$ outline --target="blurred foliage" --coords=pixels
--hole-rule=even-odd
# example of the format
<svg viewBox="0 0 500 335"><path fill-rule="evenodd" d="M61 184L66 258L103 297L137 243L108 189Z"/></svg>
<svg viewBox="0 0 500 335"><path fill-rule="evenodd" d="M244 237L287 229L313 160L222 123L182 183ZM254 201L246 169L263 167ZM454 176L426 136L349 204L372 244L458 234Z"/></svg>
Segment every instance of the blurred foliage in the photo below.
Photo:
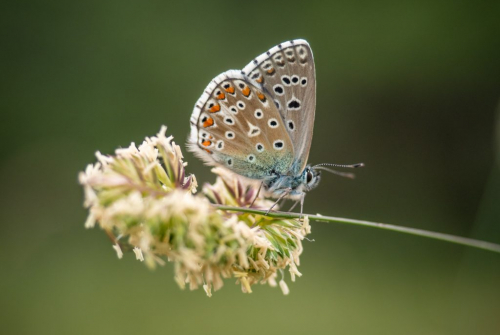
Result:
<svg viewBox="0 0 500 335"><path fill-rule="evenodd" d="M316 124L310 162L367 163L354 182L329 175L306 198L305 211L398 224L500 242L500 193L498 114L500 83L500 1L429 1L407 2L393 1L254 1L248 4L231 1L84 1L11 1L0 4L2 49L1 58L0 193L0 267L0 323L4 334L66 334L191 333L386 334L500 334L500 256L427 239L347 226L312 223L313 243L305 243L301 266L302 278L291 286L291 294L285 297L276 289L258 286L251 295L240 295L238 287L229 287L210 299L202 292L180 291L172 279L174 270L168 265L151 273L130 255L119 262L103 232L84 230L83 196L76 174L94 159L94 151L107 152L154 134L163 123L181 144L187 137L191 109L209 81L223 70L239 68L277 43L294 38L307 38L315 55L318 86ZM213 180L208 168L189 154L187 170L196 174L200 183Z"/></svg>

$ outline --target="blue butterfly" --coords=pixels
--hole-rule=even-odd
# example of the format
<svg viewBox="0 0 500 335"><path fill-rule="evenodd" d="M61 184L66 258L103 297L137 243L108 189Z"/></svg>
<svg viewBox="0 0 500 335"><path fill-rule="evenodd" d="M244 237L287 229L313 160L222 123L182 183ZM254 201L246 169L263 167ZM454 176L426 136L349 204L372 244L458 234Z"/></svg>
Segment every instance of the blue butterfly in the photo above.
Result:
<svg viewBox="0 0 500 335"><path fill-rule="evenodd" d="M301 213L306 192L316 187L320 180L320 169L349 177L353 175L332 170L324 166L358 167L364 164L343 165L331 164L307 165L313 132L316 98L315 66L312 51L307 41L298 39L279 44L256 58L242 70L229 70L219 75L211 81L196 104L191 117L191 132L189 142L189 149L210 165L222 166L244 177L259 180L267 193L278 199L275 204L283 198L290 198L301 202Z"/></svg>

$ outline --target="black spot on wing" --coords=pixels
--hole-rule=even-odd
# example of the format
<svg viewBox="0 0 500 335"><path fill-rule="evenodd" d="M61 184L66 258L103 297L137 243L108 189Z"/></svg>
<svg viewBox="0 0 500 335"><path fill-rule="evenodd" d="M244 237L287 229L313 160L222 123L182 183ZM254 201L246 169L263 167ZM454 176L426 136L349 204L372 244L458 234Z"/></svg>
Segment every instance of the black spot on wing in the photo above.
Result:
<svg viewBox="0 0 500 335"><path fill-rule="evenodd" d="M301 106L300 102L298 100L294 99L292 100L288 103L288 109L299 109Z"/></svg>

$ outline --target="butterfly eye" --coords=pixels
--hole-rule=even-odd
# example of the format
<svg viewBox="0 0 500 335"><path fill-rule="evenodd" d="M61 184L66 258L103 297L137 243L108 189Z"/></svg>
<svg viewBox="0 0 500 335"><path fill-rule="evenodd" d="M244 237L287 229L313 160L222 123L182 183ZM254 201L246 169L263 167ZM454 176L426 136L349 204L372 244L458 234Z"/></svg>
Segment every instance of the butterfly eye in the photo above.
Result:
<svg viewBox="0 0 500 335"><path fill-rule="evenodd" d="M306 181L308 185L312 180L313 178L313 174L309 171L308 170L306 177Z"/></svg>

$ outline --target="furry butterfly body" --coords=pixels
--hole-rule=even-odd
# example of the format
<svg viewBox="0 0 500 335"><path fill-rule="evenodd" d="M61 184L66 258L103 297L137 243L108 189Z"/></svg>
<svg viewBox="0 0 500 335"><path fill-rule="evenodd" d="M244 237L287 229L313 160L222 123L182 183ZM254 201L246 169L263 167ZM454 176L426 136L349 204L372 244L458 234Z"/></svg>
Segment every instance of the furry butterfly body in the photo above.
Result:
<svg viewBox="0 0 500 335"><path fill-rule="evenodd" d="M210 165L222 166L242 176L261 181L268 194L278 198L286 197L303 201L306 192L318 185L320 178L320 170L307 164L312 138L315 113L316 95L315 65L311 49L306 40L294 40L279 44L251 61L243 70L232 70L222 73L211 81L196 104L191 117L191 132L189 140L189 149Z"/></svg>

